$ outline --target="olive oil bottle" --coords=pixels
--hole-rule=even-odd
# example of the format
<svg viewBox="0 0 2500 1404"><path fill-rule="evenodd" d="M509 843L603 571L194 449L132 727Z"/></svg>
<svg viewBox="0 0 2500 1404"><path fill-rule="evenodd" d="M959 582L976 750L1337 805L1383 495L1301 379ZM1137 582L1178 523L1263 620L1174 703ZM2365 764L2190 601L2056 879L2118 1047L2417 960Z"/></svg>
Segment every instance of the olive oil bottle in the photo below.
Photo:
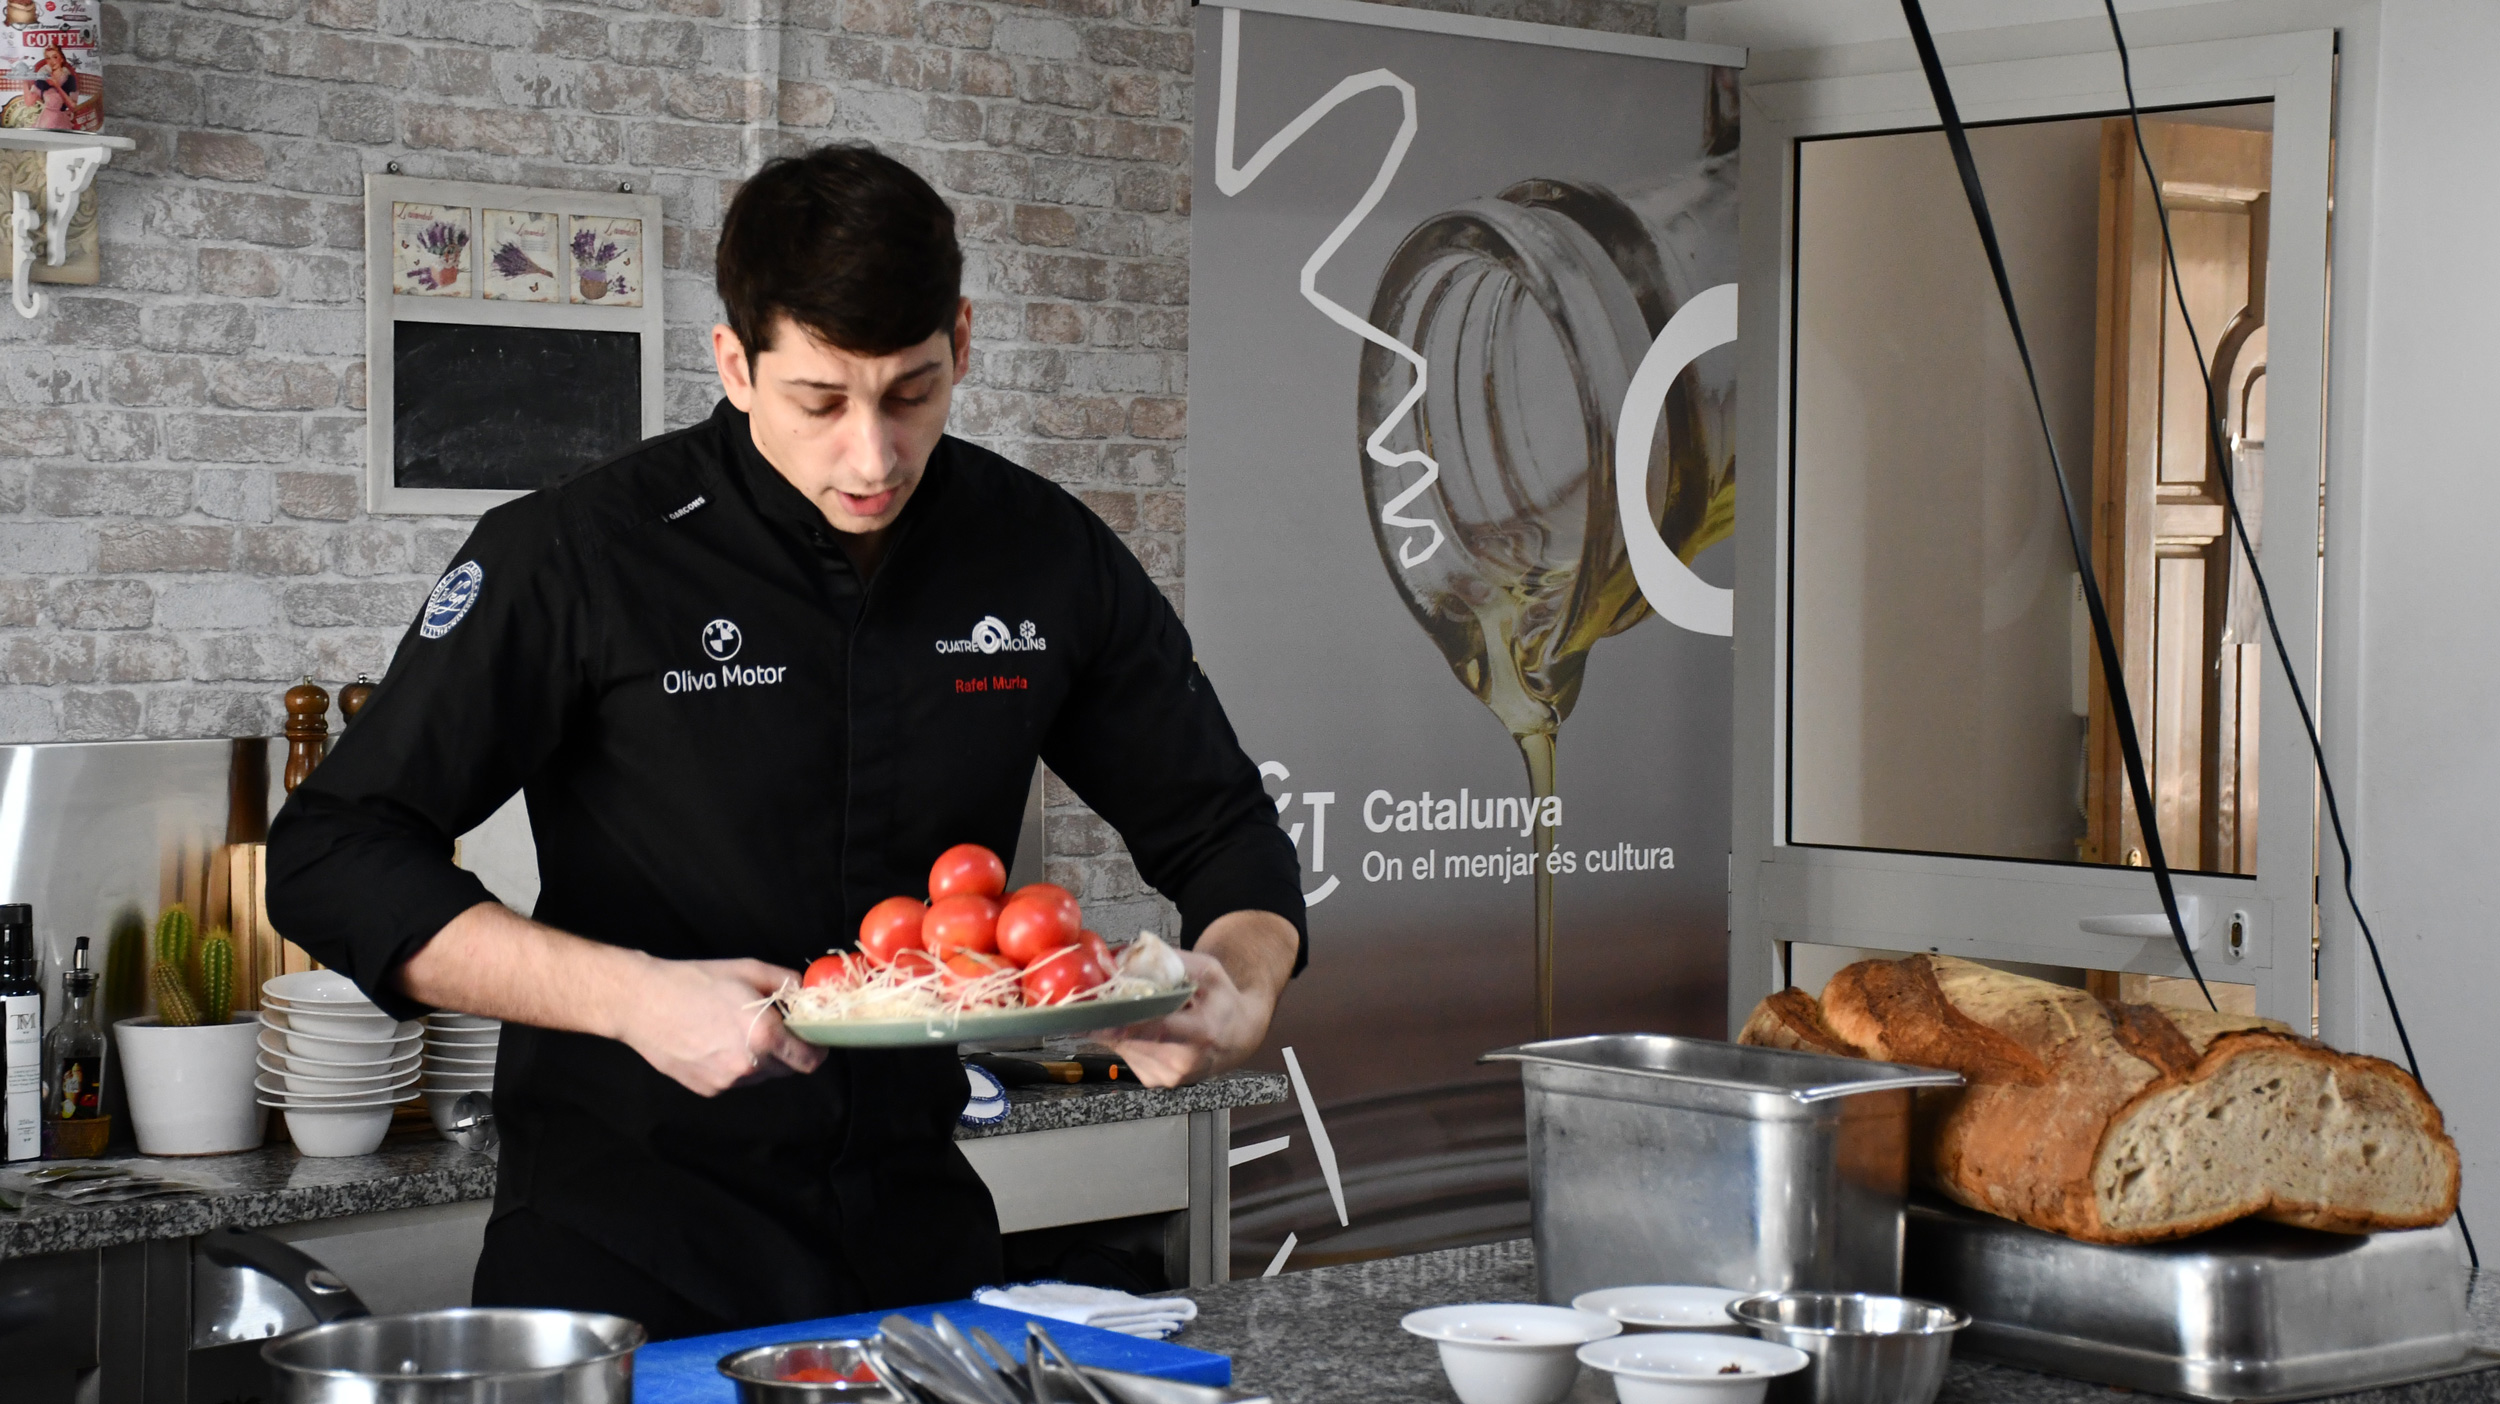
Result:
<svg viewBox="0 0 2500 1404"><path fill-rule="evenodd" d="M31 905L0 903L0 1161L35 1160L41 1154L41 1040L43 1023Z"/></svg>

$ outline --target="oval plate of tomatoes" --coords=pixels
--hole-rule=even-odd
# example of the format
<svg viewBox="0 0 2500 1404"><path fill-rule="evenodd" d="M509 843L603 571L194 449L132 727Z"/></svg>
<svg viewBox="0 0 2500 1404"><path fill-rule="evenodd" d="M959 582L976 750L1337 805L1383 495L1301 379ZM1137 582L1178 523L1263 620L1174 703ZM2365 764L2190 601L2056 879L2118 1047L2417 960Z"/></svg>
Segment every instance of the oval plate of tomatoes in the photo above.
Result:
<svg viewBox="0 0 2500 1404"><path fill-rule="evenodd" d="M1160 1017L1181 1008L1195 992L1175 952L1149 934L1119 953L1085 927L1077 899L1056 884L1038 883L1008 893L1002 861L986 848L966 843L947 850L932 867L928 899L897 895L875 905L861 922L856 949L831 952L810 964L798 988L779 997L785 1025L800 1038L820 1045L854 1047L925 1046L929 1043L1021 1039L1115 1028Z"/></svg>

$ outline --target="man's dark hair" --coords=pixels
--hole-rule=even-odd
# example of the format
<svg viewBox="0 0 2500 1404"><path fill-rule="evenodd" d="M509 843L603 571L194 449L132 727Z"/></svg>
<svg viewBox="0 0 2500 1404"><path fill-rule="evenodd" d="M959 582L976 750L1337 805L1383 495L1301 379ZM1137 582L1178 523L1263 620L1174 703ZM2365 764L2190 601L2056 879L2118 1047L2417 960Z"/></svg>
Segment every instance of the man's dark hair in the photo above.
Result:
<svg viewBox="0 0 2500 1404"><path fill-rule="evenodd" d="M726 214L716 254L716 284L728 325L751 357L770 349L774 320L783 314L833 346L861 355L887 355L953 329L959 301L963 259L951 210L918 173L865 143L844 143L770 161L738 192Z"/></svg>

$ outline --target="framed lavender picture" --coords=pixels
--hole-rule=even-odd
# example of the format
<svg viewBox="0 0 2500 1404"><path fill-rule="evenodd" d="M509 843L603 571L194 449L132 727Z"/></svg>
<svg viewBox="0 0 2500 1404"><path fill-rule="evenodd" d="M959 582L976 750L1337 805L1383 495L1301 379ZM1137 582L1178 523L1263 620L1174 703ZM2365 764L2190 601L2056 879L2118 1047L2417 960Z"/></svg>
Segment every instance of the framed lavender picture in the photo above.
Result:
<svg viewBox="0 0 2500 1404"><path fill-rule="evenodd" d="M657 196L556 190L374 174L366 176L368 409L367 504L377 514L475 515L624 451L662 428L662 288L649 274L645 249L662 225Z"/></svg>

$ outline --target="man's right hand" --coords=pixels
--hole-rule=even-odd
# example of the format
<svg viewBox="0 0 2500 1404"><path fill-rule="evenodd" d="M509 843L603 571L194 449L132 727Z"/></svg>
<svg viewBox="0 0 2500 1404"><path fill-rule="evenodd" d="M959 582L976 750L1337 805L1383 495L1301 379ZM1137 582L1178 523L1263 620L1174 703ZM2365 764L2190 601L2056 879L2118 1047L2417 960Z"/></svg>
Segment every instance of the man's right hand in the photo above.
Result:
<svg viewBox="0 0 2500 1404"><path fill-rule="evenodd" d="M822 1060L823 1052L786 1031L777 1010L757 1005L795 977L793 972L753 959L675 961L652 959L646 977L649 993L626 1016L615 1035L661 1072L700 1095L711 1097L756 1074L769 1057L800 1073L812 1071Z"/></svg>
<svg viewBox="0 0 2500 1404"><path fill-rule="evenodd" d="M480 903L457 916L399 969L399 984L411 997L430 1005L542 1027L614 1038L625 1043L663 1074L707 1098L771 1068L768 1058L802 1074L819 1066L823 1051L790 1035L766 999L797 975L753 959L671 961L576 936L519 916L497 903Z"/></svg>

